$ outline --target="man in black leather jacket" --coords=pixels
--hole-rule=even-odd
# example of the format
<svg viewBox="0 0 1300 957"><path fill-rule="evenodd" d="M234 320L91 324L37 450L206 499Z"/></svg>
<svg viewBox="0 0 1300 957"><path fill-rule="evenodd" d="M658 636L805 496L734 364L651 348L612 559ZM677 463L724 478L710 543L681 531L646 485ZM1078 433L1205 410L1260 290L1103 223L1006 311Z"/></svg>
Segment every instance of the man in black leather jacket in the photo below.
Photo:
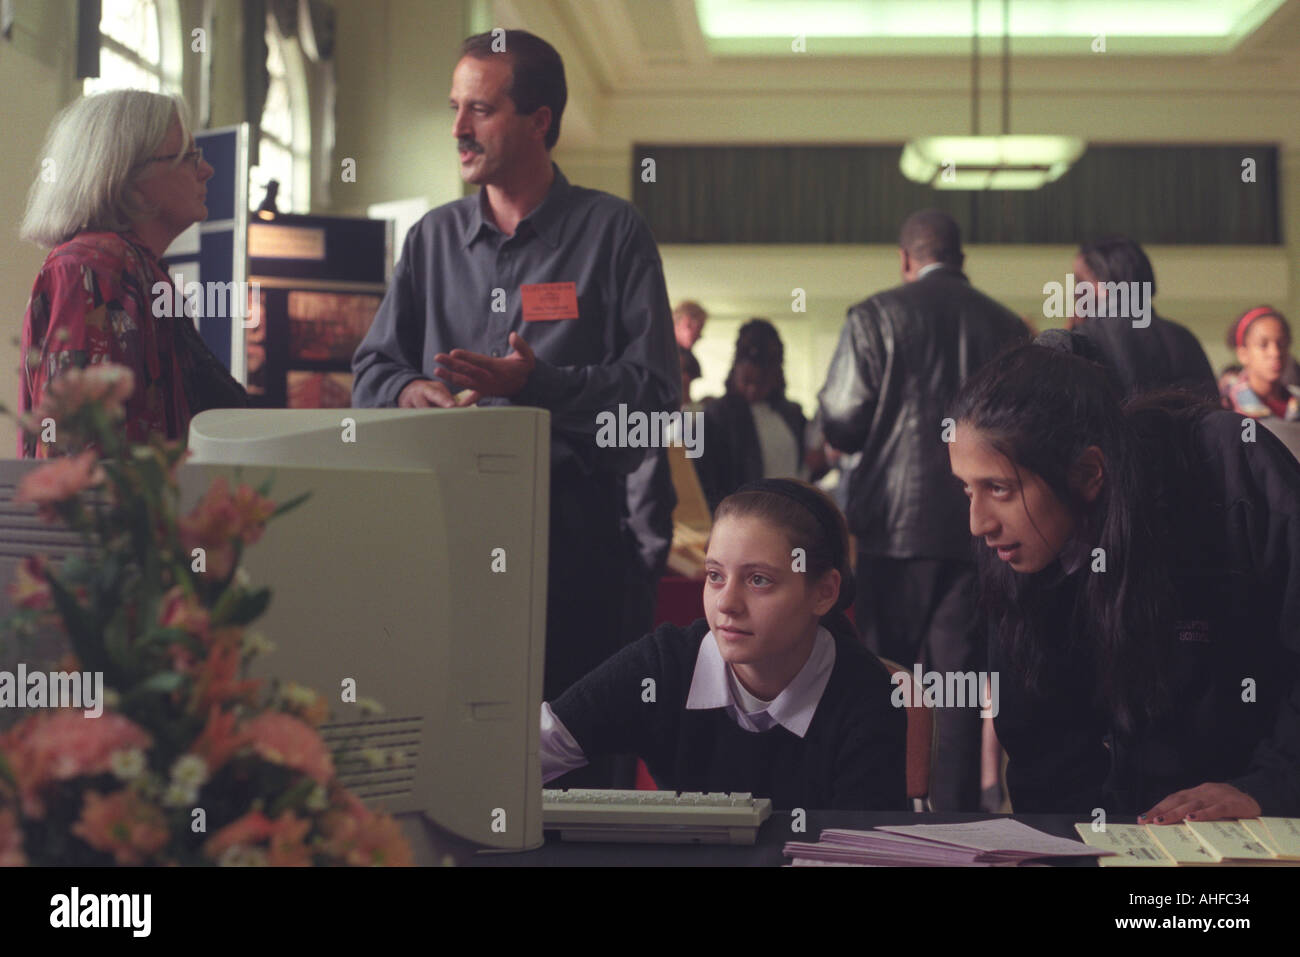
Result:
<svg viewBox="0 0 1300 957"><path fill-rule="evenodd" d="M953 437L943 411L968 375L1011 343L1028 338L1029 330L1016 314L971 286L962 272L960 230L950 216L936 209L910 215L900 230L900 267L905 284L879 293L851 307L819 399L827 442L846 453L864 452L851 480L846 516L858 548L856 623L870 650L911 670L914 663L942 673L982 670L984 655L976 610L975 570L965 495L951 476L946 442ZM980 714L978 706L938 710L936 757L929 795L935 811L979 810Z"/></svg>

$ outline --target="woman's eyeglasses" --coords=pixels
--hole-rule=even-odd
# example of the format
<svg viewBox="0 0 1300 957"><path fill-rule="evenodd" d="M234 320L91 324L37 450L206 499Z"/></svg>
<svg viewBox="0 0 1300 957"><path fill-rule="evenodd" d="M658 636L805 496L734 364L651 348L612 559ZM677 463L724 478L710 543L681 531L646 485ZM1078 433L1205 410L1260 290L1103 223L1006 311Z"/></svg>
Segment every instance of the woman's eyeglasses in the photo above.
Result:
<svg viewBox="0 0 1300 957"><path fill-rule="evenodd" d="M184 161L191 163L196 173L203 159L203 151L201 147L197 147L189 151L162 156L152 157L144 161L141 165L145 165L149 163L171 161L179 158Z"/></svg>

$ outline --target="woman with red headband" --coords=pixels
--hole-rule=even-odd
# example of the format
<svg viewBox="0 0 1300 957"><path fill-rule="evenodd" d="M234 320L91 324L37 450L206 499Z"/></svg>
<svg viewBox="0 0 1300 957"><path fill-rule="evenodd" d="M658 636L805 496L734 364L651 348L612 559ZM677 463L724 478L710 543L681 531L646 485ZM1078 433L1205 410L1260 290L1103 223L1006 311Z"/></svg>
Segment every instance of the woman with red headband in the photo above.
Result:
<svg viewBox="0 0 1300 957"><path fill-rule="evenodd" d="M1242 371L1226 378L1221 388L1226 406L1242 415L1257 418L1277 417L1286 421L1300 421L1300 388L1284 384L1284 374L1289 357L1291 338L1289 323L1281 313L1269 306L1260 306L1246 311L1231 327L1228 334L1228 346L1235 350Z"/></svg>

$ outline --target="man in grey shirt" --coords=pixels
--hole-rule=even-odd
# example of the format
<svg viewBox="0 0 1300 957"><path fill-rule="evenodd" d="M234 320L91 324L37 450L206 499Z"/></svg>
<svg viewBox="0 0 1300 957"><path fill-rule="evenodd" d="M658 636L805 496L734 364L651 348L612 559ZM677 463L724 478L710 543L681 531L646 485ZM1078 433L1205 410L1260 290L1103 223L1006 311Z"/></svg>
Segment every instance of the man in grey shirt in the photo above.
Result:
<svg viewBox="0 0 1300 957"><path fill-rule="evenodd" d="M429 212L408 234L390 288L353 361L355 406L450 407L470 405L531 405L549 409L552 416L551 515L545 694L549 701L618 648L621 585L619 476L640 465L646 449L599 447L597 414L604 410L672 411L679 406L680 378L670 311L658 250L648 227L629 203L607 194L571 185L550 158L567 96L562 61L551 45L527 32L511 30L468 37L453 75L450 99L462 178L482 190Z"/></svg>

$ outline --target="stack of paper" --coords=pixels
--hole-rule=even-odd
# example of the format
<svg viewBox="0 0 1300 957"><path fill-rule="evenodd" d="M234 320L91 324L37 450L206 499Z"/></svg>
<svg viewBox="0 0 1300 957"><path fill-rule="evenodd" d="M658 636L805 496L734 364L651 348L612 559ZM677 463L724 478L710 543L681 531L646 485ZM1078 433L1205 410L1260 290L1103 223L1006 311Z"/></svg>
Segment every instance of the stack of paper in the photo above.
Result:
<svg viewBox="0 0 1300 957"><path fill-rule="evenodd" d="M783 850L794 866L854 865L861 866L979 866L1012 865L1037 858L1071 856L1098 856L1106 851L1088 847L1070 839L1053 837L1012 819L1000 819L960 824L884 826L868 831L823 829L818 843L789 842Z"/></svg>
<svg viewBox="0 0 1300 957"><path fill-rule="evenodd" d="M1167 825L1141 825L1113 824L1100 831L1094 830L1090 824L1076 824L1076 829L1086 844L1110 854L1098 860L1101 867L1146 867L1207 866L1216 864L1290 866L1300 865L1300 818L1260 818L1240 821L1189 822Z"/></svg>

